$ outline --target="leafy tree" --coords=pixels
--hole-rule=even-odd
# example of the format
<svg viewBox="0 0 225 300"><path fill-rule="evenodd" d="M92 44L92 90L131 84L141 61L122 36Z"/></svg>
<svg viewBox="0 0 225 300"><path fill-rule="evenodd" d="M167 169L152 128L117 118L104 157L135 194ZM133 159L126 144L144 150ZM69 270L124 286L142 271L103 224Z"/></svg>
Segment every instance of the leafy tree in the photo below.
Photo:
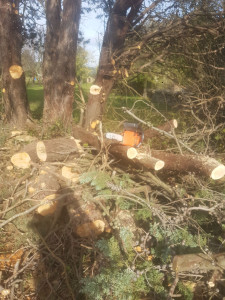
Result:
<svg viewBox="0 0 225 300"><path fill-rule="evenodd" d="M89 60L88 53L83 47L79 45L77 50L76 65L76 76L78 80L78 81L82 83L90 74L90 70L87 66L88 60Z"/></svg>
<svg viewBox="0 0 225 300"><path fill-rule="evenodd" d="M32 77L32 78L37 75L37 63L35 59L35 55L34 51L31 50L33 49L25 48L22 52L22 63L24 71L25 72L27 76Z"/></svg>

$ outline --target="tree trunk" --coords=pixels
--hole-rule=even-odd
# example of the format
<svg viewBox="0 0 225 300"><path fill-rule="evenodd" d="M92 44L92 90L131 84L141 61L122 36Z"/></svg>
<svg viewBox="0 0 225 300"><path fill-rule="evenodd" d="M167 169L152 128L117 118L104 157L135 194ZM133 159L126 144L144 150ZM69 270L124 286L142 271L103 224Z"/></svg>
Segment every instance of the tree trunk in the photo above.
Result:
<svg viewBox="0 0 225 300"><path fill-rule="evenodd" d="M141 168L144 168L148 170L156 170L156 171L161 169L164 167L164 163L162 160L152 157L148 152L138 151L140 150L132 147L116 144L112 144L109 148L109 152L115 156L121 159L126 163L130 163Z"/></svg>
<svg viewBox="0 0 225 300"><path fill-rule="evenodd" d="M2 89L4 109L6 121L18 127L24 127L29 113L25 80L25 76L21 64L21 50L23 45L22 32L22 23L19 14L19 5L20 1L0 0L0 58L2 66Z"/></svg>
<svg viewBox="0 0 225 300"><path fill-rule="evenodd" d="M151 150L152 156L161 160L165 162L164 168L170 170L181 172L193 172L197 174L200 174L204 176L208 176L215 180L221 179L225 174L225 166L220 163L216 160L207 156L197 155L182 155L178 154L168 153L164 151L155 150Z"/></svg>
<svg viewBox="0 0 225 300"><path fill-rule="evenodd" d="M100 57L98 70L95 82L93 86L91 87L86 110L84 126L86 129L90 128L93 121L101 119L102 115L104 111L106 101L113 86L116 78L122 70L122 75L127 76L127 72L125 66L116 66L115 61L113 57L116 50L120 49L124 44L126 36L132 25L133 20L135 19L143 1L144 0L117 0L114 5L112 11L109 16L106 30L104 35L102 47ZM129 13L126 12L130 9ZM119 68L121 69L119 73Z"/></svg>
<svg viewBox="0 0 225 300"><path fill-rule="evenodd" d="M207 176L215 180L221 179L225 174L225 166L216 160L207 156L197 155L184 155L169 153L164 151L156 150L151 150L150 153L152 158L156 159L165 163L164 169L175 171L183 173L188 172L193 172L200 175ZM101 144L97 136L85 131L84 129L80 129L77 125L73 130L73 135L76 139L80 139L84 143L88 143L93 146L98 150L102 149L101 148ZM103 141L108 148L110 153L115 154L123 159L125 157L125 153L127 153L127 148L118 143L114 143L110 145L111 141L106 139ZM148 164L148 169L155 169L150 166L150 160L143 160L143 154L139 158L138 165L146 168ZM139 148L137 148L137 152L146 153L143 146ZM149 158L149 153L144 155ZM159 163L161 166L161 162Z"/></svg>
<svg viewBox="0 0 225 300"><path fill-rule="evenodd" d="M66 127L70 126L72 119L72 114L74 97L75 75L75 66L77 42L81 5L81 0L64 0L62 5L61 1L55 0L50 0L46 2L47 31L46 36L43 68L44 90L44 112L43 117L46 124L53 123L59 121Z"/></svg>
<svg viewBox="0 0 225 300"><path fill-rule="evenodd" d="M56 138L56 139L34 142L25 146L21 151L15 154L11 157L11 161L16 168L21 168L25 169L30 167L31 163L46 162L66 161L67 160L79 156L82 151L78 141L73 138Z"/></svg>

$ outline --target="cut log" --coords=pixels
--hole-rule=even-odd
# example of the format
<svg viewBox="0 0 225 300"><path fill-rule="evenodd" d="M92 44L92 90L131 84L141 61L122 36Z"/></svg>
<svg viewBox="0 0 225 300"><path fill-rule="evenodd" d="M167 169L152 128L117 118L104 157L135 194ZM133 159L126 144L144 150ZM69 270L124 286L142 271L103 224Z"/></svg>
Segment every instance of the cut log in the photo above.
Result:
<svg viewBox="0 0 225 300"><path fill-rule="evenodd" d="M219 270L223 271L225 267L225 253L214 254L210 257L209 255L201 253L197 254L194 254L176 255L173 260L172 267L174 271L178 273L181 272L191 272L195 273L202 272L206 272L210 270Z"/></svg>
<svg viewBox="0 0 225 300"><path fill-rule="evenodd" d="M176 119L173 119L157 127L159 129L166 132L170 132L174 129L178 127L178 123ZM144 130L144 139L146 140L155 137L163 135L158 131L155 130L151 128Z"/></svg>
<svg viewBox="0 0 225 300"><path fill-rule="evenodd" d="M80 175L76 172L77 173L73 172L72 173L72 168L65 166L63 166L61 170L61 173L64 178L74 183L78 182L80 177Z"/></svg>
<svg viewBox="0 0 225 300"><path fill-rule="evenodd" d="M106 220L103 218L102 213L96 206L94 203L87 203L83 204L81 200L79 205L74 201L69 205L67 205L68 212L70 217L70 221L72 228L72 229L77 236L82 237L96 237L103 233L104 231L108 232L110 228Z"/></svg>
<svg viewBox="0 0 225 300"><path fill-rule="evenodd" d="M28 153L24 152L20 152L22 153L17 153L12 156L11 159L12 164L18 168L25 169L30 167L31 163L31 159Z"/></svg>
<svg viewBox="0 0 225 300"><path fill-rule="evenodd" d="M56 211L58 204L57 199L56 201L52 201L51 203L44 204L38 207L37 209L37 213L43 216L51 215ZM52 200L56 199L59 195L55 194L51 194L45 197L45 198L40 201L43 202L44 202L48 200Z"/></svg>
<svg viewBox="0 0 225 300"><path fill-rule="evenodd" d="M170 170L172 170L184 173L185 172L192 172L206 176L210 177L214 180L217 180L221 178L225 175L225 166L214 159L206 156L199 155L182 155L170 153L164 152L166 151L151 150L151 157L159 160L165 163L164 168ZM84 143L89 143L99 151L101 147L98 137L78 127L74 127L73 133L75 137L80 139ZM117 143L110 144L109 146L110 141L106 139L105 142L108 147L110 153L125 161L128 157L127 154L128 146L123 146ZM159 169L163 167L161 162L159 163L159 167L157 167L156 161L145 159L145 156L139 156L139 159L136 158L131 161L138 166L143 166L150 169ZM136 150L145 155L146 150L141 147ZM173 123L176 125L176 122ZM149 158L149 155L146 157Z"/></svg>
<svg viewBox="0 0 225 300"><path fill-rule="evenodd" d="M83 128L82 128L78 126L74 126L73 129L73 136L74 138L79 140L84 144L88 144L93 147L97 150L100 150L101 148L101 144L99 139L97 135L95 135L90 132L89 132Z"/></svg>
<svg viewBox="0 0 225 300"><path fill-rule="evenodd" d="M151 150L151 155L156 158L164 162L165 164L164 168L170 170L174 170L180 172L194 172L198 174L202 174L202 175L211 177L212 179L217 180L221 178L225 175L225 166L214 159L206 156L188 155L181 155L169 153L165 152L166 151ZM84 143L88 143L94 147L98 150L102 149L101 148L100 143L98 137L76 126L73 131L74 138L78 138ZM123 159L128 157L123 152L119 153L119 151L115 151L117 156ZM113 150L115 150L112 144L109 148L109 152L114 155ZM118 144L117 144L113 145L122 147ZM108 145L108 141L106 141L106 145Z"/></svg>
<svg viewBox="0 0 225 300"><path fill-rule="evenodd" d="M140 151L140 150L135 148L118 144L112 144L109 149L109 152L119 158L121 158L126 161L129 160L129 162L131 162L136 166L152 170L159 170L163 168L164 164L163 160L155 158L150 154L147 152Z"/></svg>
<svg viewBox="0 0 225 300"><path fill-rule="evenodd" d="M63 161L73 156L79 152L76 141L74 139L62 138L58 138L51 140L41 141L36 144L36 151L37 155L41 162L42 161L46 161L50 162Z"/></svg>
<svg viewBox="0 0 225 300"><path fill-rule="evenodd" d="M35 180L35 181L31 183L28 189L29 194L33 196L33 199L39 200L41 202L39 203L44 202L48 200L53 200L58 197L60 196L60 189L61 187L56 176L52 175L56 172L56 168L45 166L47 167L44 167L40 170L39 175ZM56 210L58 206L58 201L52 201L51 203L45 204L42 205L38 207L36 212L41 215L45 216L53 214Z"/></svg>
<svg viewBox="0 0 225 300"><path fill-rule="evenodd" d="M133 159L137 157L138 153L136 149L132 147L131 147L127 149L127 156L129 159Z"/></svg>
<svg viewBox="0 0 225 300"><path fill-rule="evenodd" d="M181 172L192 172L203 175L204 176L208 176L214 180L217 180L221 178L225 175L225 166L216 160L207 156L198 155L183 155L164 152L165 151L152 150L151 153L153 157L160 159L165 162L165 164L164 168L170 170Z"/></svg>
<svg viewBox="0 0 225 300"><path fill-rule="evenodd" d="M12 156L11 161L16 167L21 168L27 168L31 166L31 162L36 163L41 161L44 162L51 162L64 161L79 154L82 151L78 141L73 138L59 138L55 139L36 142L27 145L18 153Z"/></svg>

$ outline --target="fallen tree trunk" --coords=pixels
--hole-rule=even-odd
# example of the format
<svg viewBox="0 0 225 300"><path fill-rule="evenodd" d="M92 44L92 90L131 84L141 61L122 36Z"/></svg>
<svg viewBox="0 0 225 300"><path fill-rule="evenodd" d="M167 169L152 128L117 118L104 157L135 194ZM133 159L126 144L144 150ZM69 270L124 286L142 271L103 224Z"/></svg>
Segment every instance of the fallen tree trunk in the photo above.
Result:
<svg viewBox="0 0 225 300"><path fill-rule="evenodd" d="M34 142L25 146L20 152L12 156L11 161L16 167L26 169L24 168L29 168L32 162L52 162L63 161L72 157L76 156L81 150L80 146L77 140L73 138L58 138L56 139Z"/></svg>
<svg viewBox="0 0 225 300"><path fill-rule="evenodd" d="M223 271L225 267L225 253L214 254L210 257L209 255L201 253L197 253L199 254L194 254L176 255L173 260L172 267L174 271L178 273L181 272L191 272L195 273L202 272L207 272L211 270L219 270Z"/></svg>
<svg viewBox="0 0 225 300"><path fill-rule="evenodd" d="M213 179L217 180L221 178L225 175L225 166L216 160L207 156L197 155L182 155L178 154L168 153L164 151L152 150L151 153L153 157L163 160L165 164L164 168L170 170L181 172L193 172L204 176L208 176Z"/></svg>
<svg viewBox="0 0 225 300"><path fill-rule="evenodd" d="M159 170L163 168L165 163L161 160L153 157L148 153L146 152L142 152L135 148L118 144L111 144L109 148L109 152L114 155L118 157L123 159L123 160L131 162L137 166L146 168L147 169L155 170Z"/></svg>
<svg viewBox="0 0 225 300"><path fill-rule="evenodd" d="M156 150L151 150L151 157L159 160L165 162L164 169L185 173L183 172L192 172L203 175L203 176L207 176L215 180L222 178L225 174L225 166L216 160L207 156L197 155L184 155L169 153L164 151ZM92 134L84 129L80 128L76 126L73 131L73 137L80 139L84 143L88 143L94 147L98 150L102 149L101 148L101 144L97 136ZM105 145L108 146L109 152L114 155L123 159L127 159L127 150L126 146L114 142L110 145L110 140L104 140ZM150 169L155 169L153 168L146 162L150 162L150 159L146 161L141 159L134 161L139 167L141 166L146 167ZM143 147L139 147L141 148L137 148L137 152L146 153Z"/></svg>
<svg viewBox="0 0 225 300"><path fill-rule="evenodd" d="M178 124L176 119L173 119L157 127L157 129L167 132L171 132L174 129L178 127ZM160 131L156 131L155 129L151 128L144 130L144 139L146 140L155 137L163 135Z"/></svg>

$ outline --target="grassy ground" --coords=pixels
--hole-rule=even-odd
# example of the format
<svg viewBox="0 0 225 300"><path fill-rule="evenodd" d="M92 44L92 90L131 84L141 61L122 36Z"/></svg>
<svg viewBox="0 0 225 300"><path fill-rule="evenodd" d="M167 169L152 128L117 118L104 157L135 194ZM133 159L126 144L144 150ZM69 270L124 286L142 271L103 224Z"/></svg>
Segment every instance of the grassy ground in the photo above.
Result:
<svg viewBox="0 0 225 300"><path fill-rule="evenodd" d="M38 84L29 84L27 88L28 102L29 100L30 107L32 114L32 116L36 119L41 119L43 112L43 100L44 96L43 91L43 86Z"/></svg>
<svg viewBox="0 0 225 300"><path fill-rule="evenodd" d="M121 107L125 107L129 108L133 107L133 112L140 118L148 122L150 122L155 126L156 126L164 122L165 120L156 109L158 109L166 118L171 119L176 118L179 122L179 128L183 130L187 125L186 118L183 112L174 108L170 106L166 103L166 99L153 99L145 101L150 105L154 106L147 106L143 101L138 101L141 97L123 89L124 88L117 88L112 91L107 102L106 112L103 118L104 127L104 131L111 131L118 132L122 130L122 126L121 125L123 121L127 121L134 122L135 120L122 111ZM43 86L39 84L29 84L27 88L28 99L33 118L41 120L43 111L43 100L44 96L43 91ZM80 100L80 94L77 86L75 92L75 97L73 117L76 124L79 122L80 114L79 106ZM86 84L82 84L83 97L87 100L90 87L91 84L84 83ZM190 124L190 118L188 122Z"/></svg>

